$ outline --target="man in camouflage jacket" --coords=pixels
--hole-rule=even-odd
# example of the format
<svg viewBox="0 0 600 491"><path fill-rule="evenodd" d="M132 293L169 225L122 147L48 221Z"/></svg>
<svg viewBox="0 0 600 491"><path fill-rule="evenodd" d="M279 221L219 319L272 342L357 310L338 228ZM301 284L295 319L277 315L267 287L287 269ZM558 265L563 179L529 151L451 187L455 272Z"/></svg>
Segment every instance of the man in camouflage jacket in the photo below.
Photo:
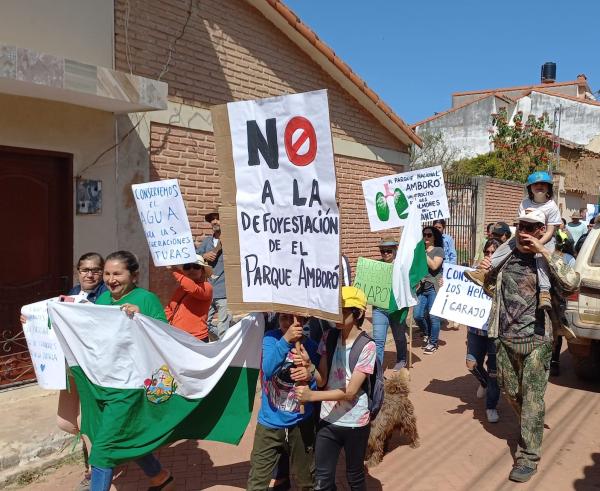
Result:
<svg viewBox="0 0 600 491"><path fill-rule="evenodd" d="M496 337L498 382L520 419L520 437L516 454L516 461L508 479L519 482L526 482L535 474L541 455L545 411L544 396L547 384L552 350L552 332L550 322L546 322L545 312L537 307L538 284L535 255L540 253L549 265L552 287L552 295L568 295L579 289L580 275L564 262L560 254L549 252L539 240L545 232L545 225L537 212L526 212L520 216L516 234L516 248L497 269L489 271L485 279L485 288L492 296L493 303L489 321L488 337ZM479 267L490 268L490 263L485 259Z"/></svg>

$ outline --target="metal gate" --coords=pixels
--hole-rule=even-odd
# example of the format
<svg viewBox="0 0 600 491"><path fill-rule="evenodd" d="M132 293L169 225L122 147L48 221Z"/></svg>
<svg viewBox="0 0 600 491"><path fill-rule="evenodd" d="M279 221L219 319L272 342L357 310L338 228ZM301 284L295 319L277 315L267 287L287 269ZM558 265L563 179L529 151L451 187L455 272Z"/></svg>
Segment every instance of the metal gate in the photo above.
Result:
<svg viewBox="0 0 600 491"><path fill-rule="evenodd" d="M445 180L450 216L447 222L446 232L454 238L457 254L457 264L470 266L476 253L477 243L476 239L477 227L477 198L478 188L476 182L468 177L458 177L445 175Z"/></svg>

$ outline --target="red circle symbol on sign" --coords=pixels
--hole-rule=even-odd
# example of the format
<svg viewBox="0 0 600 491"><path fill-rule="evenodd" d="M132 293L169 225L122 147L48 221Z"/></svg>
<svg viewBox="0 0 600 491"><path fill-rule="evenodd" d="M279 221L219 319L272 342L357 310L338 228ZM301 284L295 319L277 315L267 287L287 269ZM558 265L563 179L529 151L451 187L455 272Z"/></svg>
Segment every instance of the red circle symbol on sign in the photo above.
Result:
<svg viewBox="0 0 600 491"><path fill-rule="evenodd" d="M311 122L307 119L300 116L296 116L289 121L285 129L284 141L287 155L289 160L295 165L300 166L305 166L311 163L315 158L317 150L317 142L315 130ZM309 148L304 154L297 153L304 144L308 140ZM291 138L297 130L300 130L298 137L294 143Z"/></svg>

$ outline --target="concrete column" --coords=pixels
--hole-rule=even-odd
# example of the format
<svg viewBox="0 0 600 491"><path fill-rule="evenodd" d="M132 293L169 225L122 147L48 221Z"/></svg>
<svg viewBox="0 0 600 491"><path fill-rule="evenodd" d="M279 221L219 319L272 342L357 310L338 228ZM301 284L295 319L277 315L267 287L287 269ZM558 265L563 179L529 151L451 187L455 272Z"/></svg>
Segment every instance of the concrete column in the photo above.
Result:
<svg viewBox="0 0 600 491"><path fill-rule="evenodd" d="M476 233L476 248L480 247L484 237L486 209L486 187L489 177L487 176L476 176L472 178L473 183L477 185ZM476 250L475 252L477 255L480 251Z"/></svg>

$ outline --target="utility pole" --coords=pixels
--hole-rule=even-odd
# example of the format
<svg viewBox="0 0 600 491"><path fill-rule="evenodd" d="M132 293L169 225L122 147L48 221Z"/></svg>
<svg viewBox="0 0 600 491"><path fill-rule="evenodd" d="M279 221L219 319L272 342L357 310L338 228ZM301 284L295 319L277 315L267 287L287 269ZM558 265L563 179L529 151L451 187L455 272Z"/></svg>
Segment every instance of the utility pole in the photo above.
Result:
<svg viewBox="0 0 600 491"><path fill-rule="evenodd" d="M554 168L555 170L559 170L560 162L560 130L562 110L562 105L560 105L554 109L553 126L553 136L552 141L553 145L554 161L555 161ZM548 166L548 171L552 173L552 163L553 162L549 161Z"/></svg>

